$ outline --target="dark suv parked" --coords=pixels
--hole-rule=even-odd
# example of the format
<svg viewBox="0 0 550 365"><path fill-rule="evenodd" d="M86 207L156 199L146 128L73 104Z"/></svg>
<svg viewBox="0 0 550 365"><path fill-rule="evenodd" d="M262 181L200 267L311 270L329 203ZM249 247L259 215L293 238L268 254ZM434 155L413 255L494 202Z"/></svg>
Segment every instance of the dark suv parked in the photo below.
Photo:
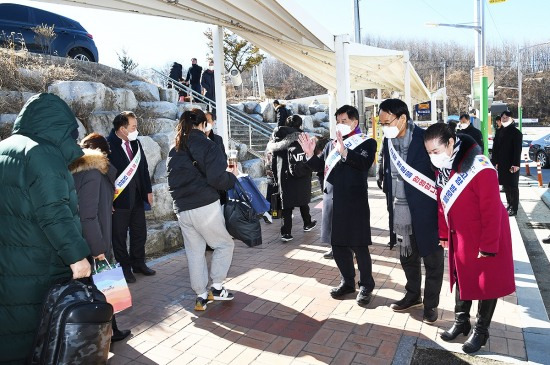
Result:
<svg viewBox="0 0 550 365"><path fill-rule="evenodd" d="M0 39L3 31L8 37L13 31L16 39L20 33L23 37L27 48L30 52L42 53L43 49L35 39L35 34L32 28L38 25L44 24L49 26L53 25L56 36L51 45L51 54L63 57L68 57L88 61L98 62L98 52L92 36L76 21L53 13L32 7L8 3L0 4Z"/></svg>

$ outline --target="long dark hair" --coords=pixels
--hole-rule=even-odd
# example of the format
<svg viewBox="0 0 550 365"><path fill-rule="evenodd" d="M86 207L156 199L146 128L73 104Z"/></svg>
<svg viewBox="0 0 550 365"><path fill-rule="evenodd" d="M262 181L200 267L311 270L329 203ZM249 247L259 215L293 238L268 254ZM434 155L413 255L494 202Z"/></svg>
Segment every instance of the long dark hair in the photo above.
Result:
<svg viewBox="0 0 550 365"><path fill-rule="evenodd" d="M437 139L440 144L447 145L452 137L456 142L456 134L455 130L456 124L436 123L427 128L424 137L424 142L432 140Z"/></svg>
<svg viewBox="0 0 550 365"><path fill-rule="evenodd" d="M190 111L185 111L181 116L178 124L176 128L175 147L176 151L178 151L184 147L188 148L187 147L189 135L194 126L206 123L206 117L204 113L201 109L195 108Z"/></svg>

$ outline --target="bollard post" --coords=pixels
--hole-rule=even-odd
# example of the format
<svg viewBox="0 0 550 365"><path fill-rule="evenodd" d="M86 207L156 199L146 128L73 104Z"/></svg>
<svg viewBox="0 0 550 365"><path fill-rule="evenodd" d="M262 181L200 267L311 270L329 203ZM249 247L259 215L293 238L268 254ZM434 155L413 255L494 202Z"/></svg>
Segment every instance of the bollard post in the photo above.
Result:
<svg viewBox="0 0 550 365"><path fill-rule="evenodd" d="M531 176L530 171L530 167L528 161L528 157L527 153L524 154L525 166L525 176Z"/></svg>
<svg viewBox="0 0 550 365"><path fill-rule="evenodd" d="M543 186L543 181L541 165L540 161L537 161L537 166L538 182L538 186L541 187Z"/></svg>

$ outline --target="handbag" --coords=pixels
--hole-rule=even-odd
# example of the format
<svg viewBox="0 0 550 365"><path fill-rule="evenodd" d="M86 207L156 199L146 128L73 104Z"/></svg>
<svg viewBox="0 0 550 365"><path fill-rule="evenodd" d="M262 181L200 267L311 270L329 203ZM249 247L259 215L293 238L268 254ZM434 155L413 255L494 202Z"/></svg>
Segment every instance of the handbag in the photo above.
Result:
<svg viewBox="0 0 550 365"><path fill-rule="evenodd" d="M277 191L271 195L271 214L273 219L278 219L282 217L282 203L280 193Z"/></svg>
<svg viewBox="0 0 550 365"><path fill-rule="evenodd" d="M239 178L238 179L241 184L228 192L228 199L235 199L237 191L242 194L245 194L249 200L256 214L261 215L270 210L270 204L261 193L252 179L248 176L244 176ZM238 191L241 186L245 189Z"/></svg>
<svg viewBox="0 0 550 365"><path fill-rule="evenodd" d="M122 268L118 265L111 265L106 261L107 265L103 266L98 270L95 258L94 261L94 272L92 277L95 285L105 296L108 303L112 305L115 313L117 313L132 306L132 298L126 281L123 274Z"/></svg>
<svg viewBox="0 0 550 365"><path fill-rule="evenodd" d="M252 247L257 246L262 244L262 237L261 226L258 218L247 195L242 193L245 191L237 179L236 184L237 189L231 189L235 192L231 194L236 198L232 199L228 199L224 207L224 216L227 230L231 236L244 242L247 246Z"/></svg>

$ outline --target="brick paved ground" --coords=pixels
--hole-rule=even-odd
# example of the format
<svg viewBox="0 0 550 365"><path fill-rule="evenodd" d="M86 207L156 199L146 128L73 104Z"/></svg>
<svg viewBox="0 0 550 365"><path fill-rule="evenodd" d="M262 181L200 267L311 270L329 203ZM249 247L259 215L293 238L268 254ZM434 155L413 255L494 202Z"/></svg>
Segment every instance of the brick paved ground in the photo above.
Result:
<svg viewBox="0 0 550 365"><path fill-rule="evenodd" d="M193 311L195 296L190 287L185 252L181 251L153 263L158 275L151 277L137 275L138 283L130 285L134 306L117 316L120 328L131 328L133 336L125 342L113 344L109 364L318 364L391 364L397 357L406 338L460 352L461 341L466 339L461 335L454 343L447 344L439 339L439 334L451 325L453 319L454 295L450 293L448 280L444 281L441 298L439 319L433 326L422 323L422 307L407 313L395 313L387 306L403 296L405 279L396 251L388 249L387 213L385 207L385 198L375 186L370 192L372 234L374 243L371 249L376 287L373 300L367 308L358 307L352 294L344 300L333 300L329 294L329 288L338 284L340 279L335 263L322 257L327 248L319 242L319 228L307 233L302 232L302 223L297 210L294 217L293 241L284 244L279 241L280 221L268 226L262 222L264 242L263 248L249 248L237 241L232 265L226 287L236 294L233 302L214 302L203 312ZM510 361L527 359L515 294L499 300L491 329L490 341L482 353L502 356ZM320 223L321 213L318 203L311 203L312 213Z"/></svg>

